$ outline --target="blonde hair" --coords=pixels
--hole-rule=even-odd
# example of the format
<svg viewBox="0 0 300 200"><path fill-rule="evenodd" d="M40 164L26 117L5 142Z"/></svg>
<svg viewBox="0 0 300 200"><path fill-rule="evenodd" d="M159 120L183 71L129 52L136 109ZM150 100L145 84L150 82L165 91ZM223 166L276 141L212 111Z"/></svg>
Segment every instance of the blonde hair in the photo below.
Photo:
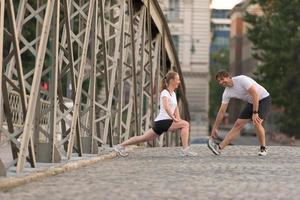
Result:
<svg viewBox="0 0 300 200"><path fill-rule="evenodd" d="M161 86L160 91L161 93L164 89L168 89L167 88L171 79L175 79L176 75L178 75L178 73L173 71L169 71L163 78L161 82Z"/></svg>

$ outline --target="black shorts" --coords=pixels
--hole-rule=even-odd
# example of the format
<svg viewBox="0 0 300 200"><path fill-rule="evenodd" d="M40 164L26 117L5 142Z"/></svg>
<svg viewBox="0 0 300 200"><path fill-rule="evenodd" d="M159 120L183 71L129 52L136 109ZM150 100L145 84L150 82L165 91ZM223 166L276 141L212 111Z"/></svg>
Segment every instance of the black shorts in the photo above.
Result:
<svg viewBox="0 0 300 200"><path fill-rule="evenodd" d="M154 121L154 125L153 128L152 128L157 135L161 135L164 132L168 131L168 130L171 126L173 122L173 120L171 119L166 119L164 120Z"/></svg>
<svg viewBox="0 0 300 200"><path fill-rule="evenodd" d="M260 118L265 120L267 116L270 111L271 105L271 97L269 96L264 98L259 101L259 106L258 113ZM252 119L253 109L253 104L249 103L248 102L245 108L244 108L240 114L239 119Z"/></svg>

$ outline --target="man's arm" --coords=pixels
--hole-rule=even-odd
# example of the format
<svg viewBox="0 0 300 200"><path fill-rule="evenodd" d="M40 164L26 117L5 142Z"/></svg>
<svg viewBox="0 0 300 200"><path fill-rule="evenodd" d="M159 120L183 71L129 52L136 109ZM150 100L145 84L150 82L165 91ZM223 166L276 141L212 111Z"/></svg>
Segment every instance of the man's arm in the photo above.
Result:
<svg viewBox="0 0 300 200"><path fill-rule="evenodd" d="M262 121L259 117L258 113L259 105L259 96L256 90L255 85L253 85L248 89L248 93L252 96L253 100L253 111L252 120L254 124L257 123L261 123Z"/></svg>
<svg viewBox="0 0 300 200"><path fill-rule="evenodd" d="M217 138L217 133L220 125L222 121L228 106L228 103L222 103L219 109L215 122L212 129L211 135L213 138Z"/></svg>

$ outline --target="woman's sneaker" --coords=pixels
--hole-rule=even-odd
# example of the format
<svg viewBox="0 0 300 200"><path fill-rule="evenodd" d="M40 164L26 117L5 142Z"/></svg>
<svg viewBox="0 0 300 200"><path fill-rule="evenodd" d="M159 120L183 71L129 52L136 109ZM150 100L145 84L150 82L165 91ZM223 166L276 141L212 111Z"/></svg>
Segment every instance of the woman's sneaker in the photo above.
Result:
<svg viewBox="0 0 300 200"><path fill-rule="evenodd" d="M211 136L208 140L207 144L210 150L216 155L220 155L221 151L218 144L215 143L213 138Z"/></svg>
<svg viewBox="0 0 300 200"><path fill-rule="evenodd" d="M259 156L266 156L267 155L267 151L266 147L262 146L261 145L260 150L258 153Z"/></svg>
<svg viewBox="0 0 300 200"><path fill-rule="evenodd" d="M181 149L180 154L182 156L196 156L199 155L195 152L191 151L190 147L185 148L187 149Z"/></svg>
<svg viewBox="0 0 300 200"><path fill-rule="evenodd" d="M125 150L125 148L120 145L118 145L114 147L114 151L120 156L124 157L128 156L128 154Z"/></svg>

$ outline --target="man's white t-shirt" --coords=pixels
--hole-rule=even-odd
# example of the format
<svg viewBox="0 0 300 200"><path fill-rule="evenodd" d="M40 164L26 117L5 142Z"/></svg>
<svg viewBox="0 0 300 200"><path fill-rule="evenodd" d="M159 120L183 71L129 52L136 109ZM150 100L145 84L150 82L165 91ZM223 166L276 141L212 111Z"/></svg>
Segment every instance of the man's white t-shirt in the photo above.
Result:
<svg viewBox="0 0 300 200"><path fill-rule="evenodd" d="M266 89L257 83L256 81L249 77L244 75L242 75L238 76L232 77L233 82L233 86L231 87L226 87L223 93L222 99L222 103L229 103L229 101L231 98L235 98L240 99L247 102L252 104L253 103L253 99L252 97L247 90L253 85L255 85L256 91L258 92L259 96L259 100L269 96L269 94Z"/></svg>
<svg viewBox="0 0 300 200"><path fill-rule="evenodd" d="M176 95L174 91L170 94L171 93L167 90L165 89L161 92L160 97L160 110L158 116L156 117L154 121L156 121L168 119L172 119L168 114L166 111L162 102L162 98L165 97L167 97L169 102L170 108L173 114L177 106L177 102Z"/></svg>

